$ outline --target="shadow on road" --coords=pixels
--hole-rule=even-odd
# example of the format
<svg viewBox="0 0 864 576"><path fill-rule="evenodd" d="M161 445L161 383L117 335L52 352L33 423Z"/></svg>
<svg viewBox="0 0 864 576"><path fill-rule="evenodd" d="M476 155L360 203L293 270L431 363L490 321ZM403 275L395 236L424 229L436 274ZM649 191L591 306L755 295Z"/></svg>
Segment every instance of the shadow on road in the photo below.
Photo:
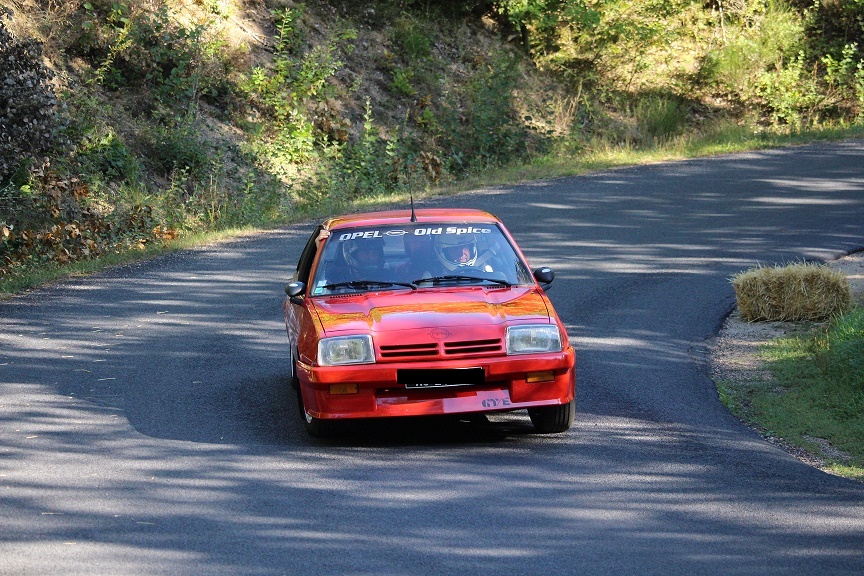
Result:
<svg viewBox="0 0 864 576"><path fill-rule="evenodd" d="M578 349L578 411L575 429L560 435L534 435L524 412L478 420L418 419L347 423L337 439L313 440L303 431L286 378L287 343L281 318L282 291L312 226L203 248L58 284L0 304L0 518L0 570L38 556L40 547L55 546L43 565L49 573L111 573L119 559L126 573L321 573L430 574L513 572L517 567L544 574L580 573L735 574L856 573L864 560L864 495L859 485L811 470L737 425L719 404L707 370L706 345L733 304L728 276L754 263L827 258L864 245L864 144L848 143L619 170L427 201L426 205L483 207L502 218L535 266L550 265L559 273L550 294Z"/></svg>

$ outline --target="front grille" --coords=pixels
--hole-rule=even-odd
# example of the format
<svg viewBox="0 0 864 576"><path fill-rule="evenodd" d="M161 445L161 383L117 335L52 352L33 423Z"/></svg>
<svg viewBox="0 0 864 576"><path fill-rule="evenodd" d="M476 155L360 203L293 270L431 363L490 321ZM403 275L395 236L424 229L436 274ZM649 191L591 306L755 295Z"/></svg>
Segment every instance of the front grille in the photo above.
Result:
<svg viewBox="0 0 864 576"><path fill-rule="evenodd" d="M382 358L404 358L427 357L434 357L439 355L438 350L438 345L435 343L421 343L419 344L395 345L382 345L380 348L380 354Z"/></svg>
<svg viewBox="0 0 864 576"><path fill-rule="evenodd" d="M435 342L430 342L410 344L401 344L381 345L379 349L380 359L395 361L402 360L427 360L437 358L448 358L467 357L485 354L499 354L504 352L502 339L486 339L478 340L439 343Z"/></svg>
<svg viewBox="0 0 864 576"><path fill-rule="evenodd" d="M491 339L487 340L482 340L455 342L444 342L444 349L445 355L461 355L487 353L493 353L502 351L502 341L499 339Z"/></svg>

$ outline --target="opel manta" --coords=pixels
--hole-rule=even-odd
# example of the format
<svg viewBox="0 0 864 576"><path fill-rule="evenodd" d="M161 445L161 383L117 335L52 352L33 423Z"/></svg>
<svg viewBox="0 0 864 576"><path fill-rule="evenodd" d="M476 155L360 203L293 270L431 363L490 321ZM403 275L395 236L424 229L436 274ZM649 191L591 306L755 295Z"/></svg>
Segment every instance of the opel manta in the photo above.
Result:
<svg viewBox="0 0 864 576"><path fill-rule="evenodd" d="M305 428L313 437L330 434L334 420L348 419L485 413L525 409L537 433L560 433L572 427L575 411L575 353L564 327L545 292L555 275L547 266L533 270L501 221L487 213L469 209L413 209L350 215L327 219L312 232L285 293L284 314L290 346L290 379Z"/></svg>

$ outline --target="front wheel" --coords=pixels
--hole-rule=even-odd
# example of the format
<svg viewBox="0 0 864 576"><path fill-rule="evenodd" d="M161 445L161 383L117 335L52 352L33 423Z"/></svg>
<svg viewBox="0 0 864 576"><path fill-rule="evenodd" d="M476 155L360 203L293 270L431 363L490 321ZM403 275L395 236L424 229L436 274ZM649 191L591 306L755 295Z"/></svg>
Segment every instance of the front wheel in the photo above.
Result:
<svg viewBox="0 0 864 576"><path fill-rule="evenodd" d="M575 398L568 403L561 405L537 407L528 409L528 413L531 421L536 431L543 434L563 432L567 430L573 425L575 417Z"/></svg>
<svg viewBox="0 0 864 576"><path fill-rule="evenodd" d="M321 438L331 435L332 431L332 423L327 420L317 418L311 415L306 411L302 396L302 392L299 386L297 388L297 402L301 419L308 434L312 436Z"/></svg>
<svg viewBox="0 0 864 576"><path fill-rule="evenodd" d="M291 371L289 377L289 384L293 390L298 391L300 386L299 382L297 366L297 354L294 352L292 352L290 361L290 365Z"/></svg>

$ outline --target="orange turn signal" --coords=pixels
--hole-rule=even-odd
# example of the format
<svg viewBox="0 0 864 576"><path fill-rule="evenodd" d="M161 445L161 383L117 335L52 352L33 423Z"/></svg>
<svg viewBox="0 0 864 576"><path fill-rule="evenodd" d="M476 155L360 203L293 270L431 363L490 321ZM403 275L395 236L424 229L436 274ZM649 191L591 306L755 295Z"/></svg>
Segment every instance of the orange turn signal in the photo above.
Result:
<svg viewBox="0 0 864 576"><path fill-rule="evenodd" d="M535 383L553 381L554 379L554 371L543 371L541 372L528 373L526 376L526 383Z"/></svg>
<svg viewBox="0 0 864 576"><path fill-rule="evenodd" d="M359 387L356 383L354 384L334 384L329 386L329 393L332 395L338 395L355 394L359 392Z"/></svg>

